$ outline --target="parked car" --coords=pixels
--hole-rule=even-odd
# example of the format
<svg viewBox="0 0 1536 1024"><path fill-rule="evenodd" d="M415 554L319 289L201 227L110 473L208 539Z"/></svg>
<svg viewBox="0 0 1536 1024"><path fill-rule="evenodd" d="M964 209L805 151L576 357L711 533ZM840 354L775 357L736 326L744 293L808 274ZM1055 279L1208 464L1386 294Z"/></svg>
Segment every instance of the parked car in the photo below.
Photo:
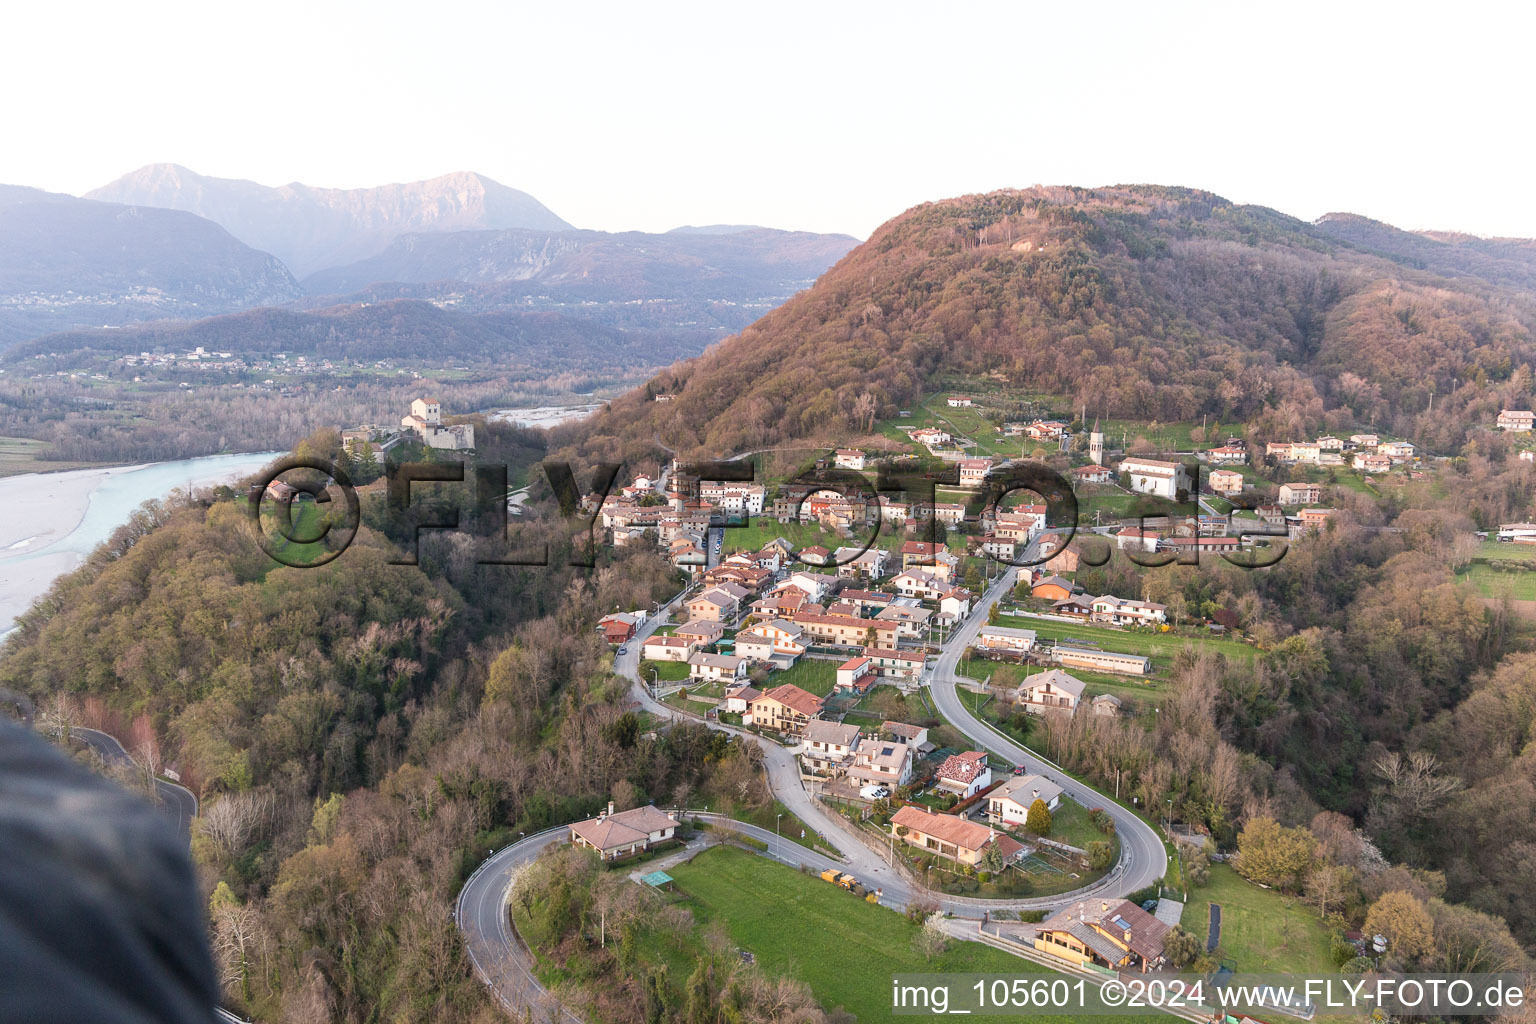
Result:
<svg viewBox="0 0 1536 1024"><path fill-rule="evenodd" d="M618 654L623 655L627 653L627 645L621 645L618 649Z"/></svg>
<svg viewBox="0 0 1536 1024"><path fill-rule="evenodd" d="M862 787L859 794L862 798L874 800L884 798L889 796L890 792L888 788L880 785L873 784Z"/></svg>

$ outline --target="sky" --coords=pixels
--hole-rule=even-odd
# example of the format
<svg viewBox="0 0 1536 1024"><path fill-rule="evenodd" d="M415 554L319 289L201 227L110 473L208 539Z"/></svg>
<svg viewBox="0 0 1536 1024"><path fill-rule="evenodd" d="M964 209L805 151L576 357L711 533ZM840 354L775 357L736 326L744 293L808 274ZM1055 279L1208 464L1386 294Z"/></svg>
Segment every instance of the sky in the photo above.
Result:
<svg viewBox="0 0 1536 1024"><path fill-rule="evenodd" d="M8 4L0 14L0 182L79 194L150 162L177 162L206 175L351 188L471 169L530 193L579 228L662 231L681 224L748 223L867 236L880 223L925 200L1008 187L1146 182L1197 187L1311 220L1328 211L1353 211L1405 227L1536 237L1530 56L1536 7L1508 4L885 3L451 3L335 2L95 3Z"/></svg>

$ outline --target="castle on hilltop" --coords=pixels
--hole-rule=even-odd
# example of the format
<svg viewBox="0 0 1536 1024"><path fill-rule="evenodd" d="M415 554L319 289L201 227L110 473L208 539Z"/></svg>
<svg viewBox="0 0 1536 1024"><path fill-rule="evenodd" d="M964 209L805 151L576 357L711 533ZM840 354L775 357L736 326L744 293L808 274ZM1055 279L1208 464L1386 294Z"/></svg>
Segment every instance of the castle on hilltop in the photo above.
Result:
<svg viewBox="0 0 1536 1024"><path fill-rule="evenodd" d="M404 431L415 433L427 447L436 449L453 450L471 449L475 447L473 425L446 425L441 422L441 408L439 398L417 398L412 402L410 414L401 419L401 426Z"/></svg>

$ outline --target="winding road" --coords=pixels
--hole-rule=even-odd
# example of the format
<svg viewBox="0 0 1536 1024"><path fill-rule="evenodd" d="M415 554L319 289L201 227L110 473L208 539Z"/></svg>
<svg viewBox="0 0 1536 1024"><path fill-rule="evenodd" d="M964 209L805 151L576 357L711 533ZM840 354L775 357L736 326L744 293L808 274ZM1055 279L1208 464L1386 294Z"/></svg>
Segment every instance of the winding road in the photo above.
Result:
<svg viewBox="0 0 1536 1024"><path fill-rule="evenodd" d="M158 805L176 825L181 834L190 841L190 826L198 811L198 799L192 792L184 787L164 779L157 778L155 782ZM83 727L73 727L70 732L72 737L88 745L106 761L116 764L130 763L132 759L120 742L108 733Z"/></svg>
<svg viewBox="0 0 1536 1024"><path fill-rule="evenodd" d="M868 886L882 890L881 902L898 910L918 898L926 898L958 916L976 917L980 910L1053 909L1089 895L1123 895L1151 884L1166 874L1166 848L1152 827L1133 813L1072 777L971 714L959 700L957 663L986 620L990 607L1011 589L1018 570L1011 566L981 597L972 613L944 644L930 675L931 692L939 714L983 749L1055 781L1068 796L1087 807L1103 807L1112 817L1122 844L1120 858L1109 874L1080 889L1052 896L1015 900L965 899L930 892L910 882L880 853L849 835L826 808L805 789L796 756L780 744L730 726L712 723L711 727L759 742L773 795L842 855L840 861L747 823L731 822L732 828L765 843L765 854L789 865L848 870ZM505 908L516 873L550 845L560 841L569 833L565 826L532 835L490 855L462 889L454 915L477 973L508 1010L518 1014L527 1008L556 1024L581 1024L581 1018L546 991L534 975L531 956L512 929ZM615 659L615 671L630 680L632 697L642 708L665 719L694 721L656 700L638 674L643 643L666 621L686 590L648 619ZM713 819L713 814L690 814L695 818Z"/></svg>

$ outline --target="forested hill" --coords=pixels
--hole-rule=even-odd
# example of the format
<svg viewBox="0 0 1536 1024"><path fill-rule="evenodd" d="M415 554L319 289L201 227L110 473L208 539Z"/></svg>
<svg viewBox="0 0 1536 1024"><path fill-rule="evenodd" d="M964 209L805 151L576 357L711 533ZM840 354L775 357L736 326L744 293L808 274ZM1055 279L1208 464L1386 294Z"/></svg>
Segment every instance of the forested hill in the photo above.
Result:
<svg viewBox="0 0 1536 1024"><path fill-rule="evenodd" d="M926 203L894 218L802 293L719 346L628 396L587 429L589 449L614 448L622 437L657 437L680 450L723 452L854 431L914 400L938 371L997 375L1024 390L1057 394L1106 414L1172 421L1211 415L1227 422L1270 416L1287 430L1321 422L1326 409L1346 408L1351 416L1445 445L1455 445L1461 425L1509 397L1501 391L1530 387L1526 377L1504 384L1532 355L1536 299L1507 286L1511 275L1473 276L1480 262L1467 258L1441 278L1426 260L1415 261L1342 236L1337 226L1310 224L1266 208L1236 205L1209 193L1154 185L1090 190L1048 186ZM1416 422L1431 393L1441 395L1433 424ZM1416 235L1448 252L1470 250ZM654 392L676 393L672 402L649 402ZM1444 401L1455 380L1464 385L1454 401Z"/></svg>

